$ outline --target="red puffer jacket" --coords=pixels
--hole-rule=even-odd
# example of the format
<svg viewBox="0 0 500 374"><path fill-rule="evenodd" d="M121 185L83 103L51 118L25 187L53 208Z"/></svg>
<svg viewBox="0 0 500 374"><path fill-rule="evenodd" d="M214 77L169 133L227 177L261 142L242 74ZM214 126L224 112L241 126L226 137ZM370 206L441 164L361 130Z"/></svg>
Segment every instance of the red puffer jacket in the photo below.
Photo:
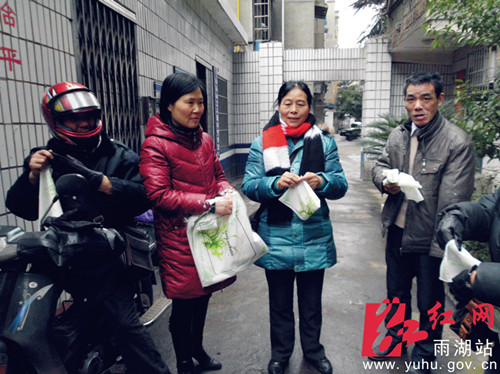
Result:
<svg viewBox="0 0 500 374"><path fill-rule="evenodd" d="M158 115L149 119L140 155L140 173L143 178L147 196L154 203L155 230L160 259L160 272L164 293L169 298L187 299L202 296L223 288L235 281L235 277L203 289L198 276L190 249L186 232L186 217L203 213L208 209L206 200L221 194L224 190L233 189L227 180L214 148L213 142L209 135L203 132L201 126L193 132L184 131L171 127L163 122Z"/></svg>

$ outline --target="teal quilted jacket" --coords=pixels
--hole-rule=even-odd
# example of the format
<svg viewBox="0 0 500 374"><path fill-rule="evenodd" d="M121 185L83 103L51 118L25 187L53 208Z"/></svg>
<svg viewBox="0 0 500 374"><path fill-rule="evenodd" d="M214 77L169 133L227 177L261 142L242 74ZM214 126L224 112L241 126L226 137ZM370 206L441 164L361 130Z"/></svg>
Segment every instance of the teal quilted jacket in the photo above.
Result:
<svg viewBox="0 0 500 374"><path fill-rule="evenodd" d="M332 225L329 216L329 209L325 199L337 200L345 195L348 185L340 162L336 143L333 138L323 134L322 139L325 157L325 172L317 173L323 177L324 183L314 191L321 200L321 207L308 220L303 221L294 213L291 222L275 225L267 225L267 209L264 210L260 218L258 233L269 247L269 252L255 263L268 270L293 270L298 272L322 269L333 266L336 262L336 250L333 238ZM252 143L249 154L242 186L242 192L252 200L263 203L273 198L279 197L285 190L278 194L275 193L272 187L279 176L266 176L263 161L262 136L258 136ZM290 170L293 174L299 172L304 142L302 137L295 145L288 136L289 155L295 155Z"/></svg>

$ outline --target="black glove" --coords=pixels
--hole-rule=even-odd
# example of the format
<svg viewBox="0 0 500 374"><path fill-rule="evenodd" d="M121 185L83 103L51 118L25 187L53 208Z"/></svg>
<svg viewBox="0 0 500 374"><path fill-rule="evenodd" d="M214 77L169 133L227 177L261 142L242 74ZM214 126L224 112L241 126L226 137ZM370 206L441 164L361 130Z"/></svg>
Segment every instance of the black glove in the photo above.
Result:
<svg viewBox="0 0 500 374"><path fill-rule="evenodd" d="M462 221L463 216L461 212L457 210L453 210L447 213L440 221L438 225L436 236L439 246L444 250L446 245L449 241L455 239L457 247L460 252L461 249L462 239L464 228Z"/></svg>
<svg viewBox="0 0 500 374"><path fill-rule="evenodd" d="M89 187L93 190L97 190L100 186L102 182L104 175L102 172L95 171L88 168L81 162L75 158L69 155L64 156L53 152L54 158L51 162L51 166L57 171L63 174L76 173L82 175L86 179L89 184Z"/></svg>
<svg viewBox="0 0 500 374"><path fill-rule="evenodd" d="M474 295L471 282L470 281L470 270L464 270L453 278L452 282L449 287L450 291L459 303L467 304L469 300L473 299Z"/></svg>

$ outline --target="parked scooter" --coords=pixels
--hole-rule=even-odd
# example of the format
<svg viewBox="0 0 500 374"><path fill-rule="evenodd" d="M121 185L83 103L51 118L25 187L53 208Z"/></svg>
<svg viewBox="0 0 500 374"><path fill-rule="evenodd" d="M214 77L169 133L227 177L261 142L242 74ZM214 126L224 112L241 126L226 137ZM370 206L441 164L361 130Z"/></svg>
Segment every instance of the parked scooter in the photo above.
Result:
<svg viewBox="0 0 500 374"><path fill-rule="evenodd" d="M114 341L97 311L84 316L72 314L71 296L64 291L64 284L56 282L58 270L63 265L67 267L93 261L100 256L119 256L127 247L127 239L114 229L101 227L98 223L73 221L64 216L57 218L43 216L42 221L48 230L36 232L25 232L18 227L0 225L0 374L87 374L126 373L126 367ZM146 274L135 282L137 306L143 324L151 325L168 307L168 299L160 298L153 304L153 285L155 281L155 273ZM56 184L57 196L53 202L60 196L71 196L77 200L86 190L85 179L78 175L69 174L59 178ZM153 252L155 247L152 239L149 247Z"/></svg>

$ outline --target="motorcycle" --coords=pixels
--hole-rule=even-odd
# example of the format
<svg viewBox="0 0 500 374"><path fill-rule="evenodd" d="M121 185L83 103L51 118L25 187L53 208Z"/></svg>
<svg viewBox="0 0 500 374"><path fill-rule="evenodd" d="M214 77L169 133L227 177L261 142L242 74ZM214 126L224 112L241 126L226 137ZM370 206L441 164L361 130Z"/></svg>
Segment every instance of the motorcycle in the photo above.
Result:
<svg viewBox="0 0 500 374"><path fill-rule="evenodd" d="M126 366L114 339L99 316L98 311L93 311L91 316L84 316L72 313L72 298L64 289L64 284L55 281L57 271L64 265L68 267L96 260L100 256L124 256L126 250L131 250L126 244L132 240L146 240L149 259L155 258L155 243L151 236L151 225L138 222L135 228L136 232L131 235L123 235L114 229L102 227L99 223L68 220L64 213L60 218L42 216L41 222L48 229L44 231L24 232L20 227L0 226L0 374L85 374L126 373ZM153 286L156 282L156 272L142 268L134 282L136 303L141 322L148 327L168 308L170 301L161 296L154 304ZM76 174L61 176L56 183L57 196L53 200L52 205L62 196L78 199L85 194L87 186L84 178Z"/></svg>

